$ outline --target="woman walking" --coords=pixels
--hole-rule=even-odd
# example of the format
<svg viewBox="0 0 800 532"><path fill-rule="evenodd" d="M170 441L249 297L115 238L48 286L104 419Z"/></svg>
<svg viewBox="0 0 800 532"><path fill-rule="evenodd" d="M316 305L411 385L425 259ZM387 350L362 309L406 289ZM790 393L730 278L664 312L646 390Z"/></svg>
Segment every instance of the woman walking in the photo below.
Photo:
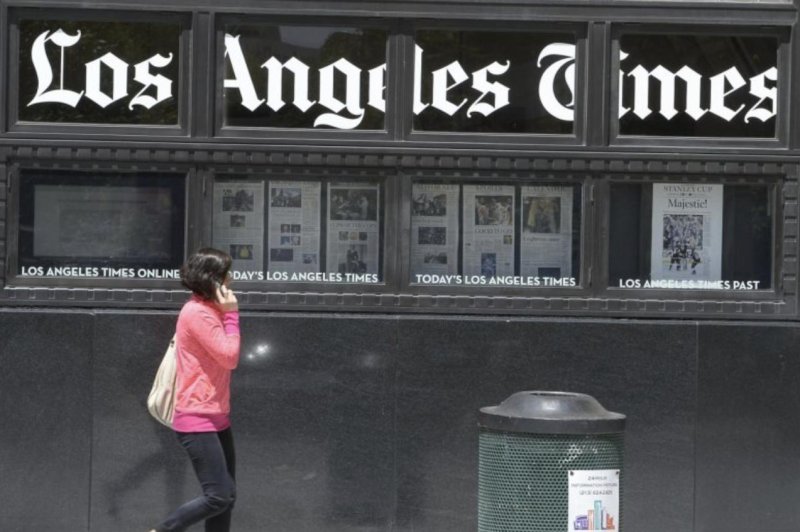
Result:
<svg viewBox="0 0 800 532"><path fill-rule="evenodd" d="M205 521L205 532L229 532L236 491L235 486L235 452L229 417L230 409L230 378L239 361L240 341L238 304L236 297L229 287L232 258L225 253L211 248L204 248L191 255L181 269L181 283L193 293L181 310L176 327L176 346L177 368L175 410L173 424L178 440L187 453L202 488L202 496L188 502L176 509L151 532L182 532L196 522Z"/></svg>

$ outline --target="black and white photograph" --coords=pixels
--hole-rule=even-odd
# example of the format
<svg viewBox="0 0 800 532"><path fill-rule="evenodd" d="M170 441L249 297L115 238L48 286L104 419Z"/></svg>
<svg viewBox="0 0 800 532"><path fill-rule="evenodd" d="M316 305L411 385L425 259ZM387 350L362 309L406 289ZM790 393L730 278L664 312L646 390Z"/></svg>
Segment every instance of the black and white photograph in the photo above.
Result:
<svg viewBox="0 0 800 532"><path fill-rule="evenodd" d="M542 278L561 278L561 269L557 267L539 267L537 270L537 275Z"/></svg>
<svg viewBox="0 0 800 532"><path fill-rule="evenodd" d="M415 196L412 200L412 216L446 216L447 212L447 194L438 194L434 195L424 192Z"/></svg>
<svg viewBox="0 0 800 532"><path fill-rule="evenodd" d="M512 196L478 195L475 198L475 226L496 225L508 226L512 225L512 210L513 200Z"/></svg>
<svg viewBox="0 0 800 532"><path fill-rule="evenodd" d="M446 252L440 252L438 253L426 253L423 260L425 264L440 264L444 265L448 264L448 257Z"/></svg>
<svg viewBox="0 0 800 532"><path fill-rule="evenodd" d="M293 262L294 253L293 249L289 248L270 248L270 262Z"/></svg>
<svg viewBox="0 0 800 532"><path fill-rule="evenodd" d="M318 257L316 253L303 253L302 256L302 260L303 264L317 264L318 260Z"/></svg>
<svg viewBox="0 0 800 532"><path fill-rule="evenodd" d="M378 192L376 189L356 188L348 189L340 188L330 189L329 207L331 220L347 220L370 221L377 221L378 205Z"/></svg>
<svg viewBox="0 0 800 532"><path fill-rule="evenodd" d="M246 227L246 215L230 215L230 228L242 228Z"/></svg>
<svg viewBox="0 0 800 532"><path fill-rule="evenodd" d="M447 227L418 227L418 244L423 245L446 245Z"/></svg>
<svg viewBox="0 0 800 532"><path fill-rule="evenodd" d="M345 241L349 240L350 236L350 232L348 231L339 231L338 234L338 239L341 241Z"/></svg>
<svg viewBox="0 0 800 532"><path fill-rule="evenodd" d="M254 210L255 200L253 190L237 189L228 188L230 189L224 189L222 193L222 212L253 212Z"/></svg>
<svg viewBox="0 0 800 532"><path fill-rule="evenodd" d="M254 256L253 245L245 244L231 244L229 248L231 257L235 260L253 260Z"/></svg>
<svg viewBox="0 0 800 532"><path fill-rule="evenodd" d="M290 188L280 187L271 189L271 198L270 207L285 208L300 208L302 205L302 193L300 188Z"/></svg>
<svg viewBox="0 0 800 532"><path fill-rule="evenodd" d="M301 233L301 225L299 224L291 224L291 228L290 229L291 233Z"/></svg>
<svg viewBox="0 0 800 532"><path fill-rule="evenodd" d="M285 224L285 223L280 225L280 232L283 233L290 233L291 231L291 225L289 224Z"/></svg>
<svg viewBox="0 0 800 532"><path fill-rule="evenodd" d="M523 200L523 231L530 233L560 233L561 217L561 197L525 197Z"/></svg>
<svg viewBox="0 0 800 532"><path fill-rule="evenodd" d="M291 241L291 237L287 235L282 235L280 238L280 245L289 245Z"/></svg>
<svg viewBox="0 0 800 532"><path fill-rule="evenodd" d="M495 277L497 273L497 257L496 253L481 253L481 263L480 274L485 277Z"/></svg>
<svg viewBox="0 0 800 532"><path fill-rule="evenodd" d="M349 245L345 253L345 259L343 262L339 262L338 267L339 273L347 273L362 274L367 272L367 266L365 260L367 252L367 245L361 244L354 244Z"/></svg>
<svg viewBox="0 0 800 532"><path fill-rule="evenodd" d="M666 214L663 218L663 251L662 256L668 271L697 273L697 267L702 263L703 235L703 215L696 215Z"/></svg>

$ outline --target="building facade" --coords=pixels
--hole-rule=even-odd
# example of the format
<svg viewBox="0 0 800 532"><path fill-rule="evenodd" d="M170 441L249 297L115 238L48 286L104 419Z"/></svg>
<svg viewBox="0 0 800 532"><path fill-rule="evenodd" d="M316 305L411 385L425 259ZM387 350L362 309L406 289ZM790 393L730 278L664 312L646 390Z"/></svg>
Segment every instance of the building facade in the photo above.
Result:
<svg viewBox="0 0 800 532"><path fill-rule="evenodd" d="M800 170L800 106L792 105L800 62L796 6L789 1L589 2L418 0L413 2L204 0L2 1L0 9L0 284L0 395L6 428L0 442L2 530L133 531L147 529L196 489L192 473L172 435L149 418L143 402L186 295L176 273L187 254L206 245L234 256L234 285L242 310L243 358L234 376L233 421L239 455L236 530L376 530L460 532L477 527L477 411L524 389L589 393L611 410L627 414L622 527L628 531L796 531L800 381L798 293L798 174Z"/></svg>

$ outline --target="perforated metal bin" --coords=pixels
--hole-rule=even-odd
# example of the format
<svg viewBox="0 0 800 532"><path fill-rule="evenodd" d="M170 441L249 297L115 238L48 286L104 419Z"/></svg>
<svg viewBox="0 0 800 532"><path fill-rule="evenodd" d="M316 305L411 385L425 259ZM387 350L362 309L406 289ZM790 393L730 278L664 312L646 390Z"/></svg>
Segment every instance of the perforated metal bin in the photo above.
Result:
<svg viewBox="0 0 800 532"><path fill-rule="evenodd" d="M571 523L569 513L569 476L571 471L590 470L619 470L619 513L611 522L614 532L622 531L623 445L625 415L606 411L595 398L587 395L561 392L528 391L516 393L497 406L482 408L479 413L479 431L478 532L566 532L572 530L596 530L594 523Z"/></svg>

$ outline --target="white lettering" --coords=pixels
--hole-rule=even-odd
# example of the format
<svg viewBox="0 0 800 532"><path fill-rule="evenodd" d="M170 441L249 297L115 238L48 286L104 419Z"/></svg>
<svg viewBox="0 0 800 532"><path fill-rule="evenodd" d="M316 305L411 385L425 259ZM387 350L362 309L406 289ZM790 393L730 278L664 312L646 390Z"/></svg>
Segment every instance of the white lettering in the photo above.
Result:
<svg viewBox="0 0 800 532"><path fill-rule="evenodd" d="M767 88L765 80L776 82L778 74L776 67L773 67L760 74L750 78L750 94L761 99L751 108L745 116L745 122L749 123L752 118L763 122L777 115L777 87ZM770 109L766 109L761 107L765 100L771 101Z"/></svg>
<svg viewBox="0 0 800 532"><path fill-rule="evenodd" d="M481 91L481 96L471 105L467 111L468 118L474 113L488 116L495 111L509 104L509 88L498 82L487 82L487 74L491 74L495 76L499 76L507 72L510 67L510 61L506 61L505 64L494 62L486 67L477 71L472 74L473 83L473 87L477 90ZM494 105L482 101L490 93L494 94Z"/></svg>
<svg viewBox="0 0 800 532"><path fill-rule="evenodd" d="M353 129L361 123L364 115L364 110L360 103L360 88L361 70L345 59L341 59L320 69L320 90L319 103L334 112L321 114L314 122L314 126L325 125L341 129ZM334 96L334 78L336 70L345 75L346 82L345 89L345 102L341 101ZM349 119L338 115L344 108L355 117Z"/></svg>
<svg viewBox="0 0 800 532"><path fill-rule="evenodd" d="M38 84L36 95L28 104L28 106L41 103L61 103L75 108L84 93L64 89L64 49L73 46L78 43L81 37L80 31L75 35L69 35L59 29L51 35L46 31L39 35L32 46L31 52L32 62L37 76ZM59 89L48 90L53 81L53 70L46 55L46 43L51 41L61 49L61 59L59 73Z"/></svg>
<svg viewBox="0 0 800 532"><path fill-rule="evenodd" d="M231 66L233 71L234 79L225 79L222 86L226 89L230 88L239 89L241 96L243 106L252 112L262 104L264 100L257 97L253 83L239 43L239 36L233 36L227 33L224 40L225 44L225 57L229 58Z"/></svg>
<svg viewBox="0 0 800 532"><path fill-rule="evenodd" d="M309 67L299 60L293 57L282 64L273 56L261 66L268 71L267 106L276 111L280 110L285 104L282 97L283 83L282 70L285 68L294 74L294 86L293 105L303 112L307 111L316 102L308 100L309 71Z"/></svg>
<svg viewBox="0 0 800 532"><path fill-rule="evenodd" d="M450 102L447 97L447 92L456 87L468 79L468 76L458 61L454 61L448 65L437 70L432 73L433 81L433 85L432 106L451 116L467 102L466 97L457 105ZM454 83L448 86L448 78L452 78Z"/></svg>
<svg viewBox="0 0 800 532"><path fill-rule="evenodd" d="M144 86L131 100L128 107L132 110L137 105L150 109L157 104L171 98L172 96L172 81L161 74L153 75L150 71L150 66L157 68L163 68L169 65L174 57L171 52L167 57L157 54L146 60L135 65L134 68L134 80ZM152 97L144 94L152 86L156 87L156 96Z"/></svg>
<svg viewBox="0 0 800 532"><path fill-rule="evenodd" d="M86 64L86 96L103 108L115 102L128 95L127 88L128 75L127 74L129 65L110 52ZM112 87L112 94L110 97L101 90L101 72L103 64L111 69L113 78Z"/></svg>
<svg viewBox="0 0 800 532"><path fill-rule="evenodd" d="M745 107L742 103L735 111L729 108L725 104L725 98L746 84L744 79L735 67L732 67L727 70L717 75L710 78L711 85L710 102L710 111L720 117L727 121L731 120ZM731 89L726 91L726 84L730 84Z"/></svg>
<svg viewBox="0 0 800 532"><path fill-rule="evenodd" d="M537 66L541 67L543 59L552 56L564 58L553 62L543 73L539 83L539 98L546 111L559 120L568 121L574 121L574 109L570 108L574 106L575 95L574 86L574 77L575 45L564 43L554 43L545 47L538 56ZM555 80L563 69L562 75L568 86L571 93L571 101L564 106L555 95Z"/></svg>

